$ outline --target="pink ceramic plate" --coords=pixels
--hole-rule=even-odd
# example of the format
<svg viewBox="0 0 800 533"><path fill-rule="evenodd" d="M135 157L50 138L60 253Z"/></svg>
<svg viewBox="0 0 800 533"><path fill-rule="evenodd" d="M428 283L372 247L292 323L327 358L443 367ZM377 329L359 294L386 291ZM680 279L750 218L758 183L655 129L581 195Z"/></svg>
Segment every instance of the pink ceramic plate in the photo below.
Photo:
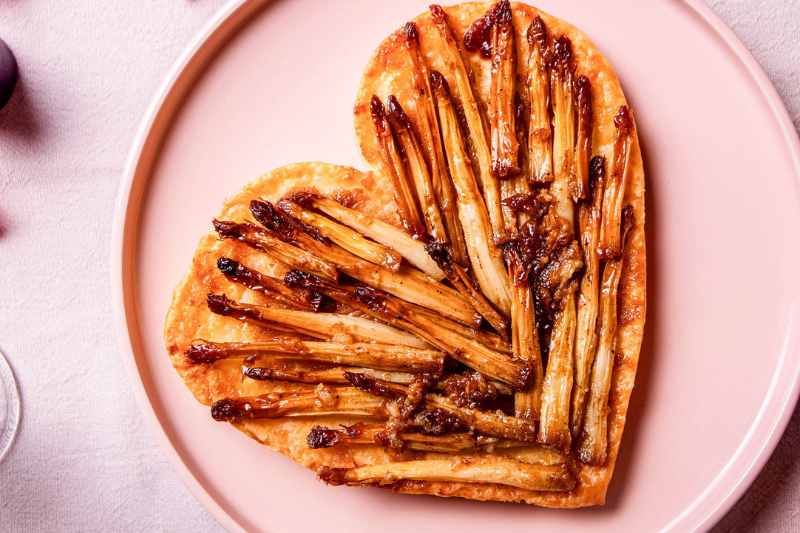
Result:
<svg viewBox="0 0 800 533"><path fill-rule="evenodd" d="M701 1L541 1L539 7L583 29L614 65L637 118L647 174L648 310L644 347L619 460L605 507L566 511L515 505L395 495L376 490L326 487L310 472L213 419L192 397L170 365L162 340L163 322L173 291L223 199L265 171L290 162L313 160L361 166L352 136L352 105L362 70L376 45L404 22L427 9L426 1L337 2L236 0L218 15L183 56L152 104L133 147L116 214L112 266L120 342L133 387L147 421L173 467L204 506L230 531L371 531L448 530L559 531L691 531L710 527L727 511L755 477L779 439L797 400L800 353L794 315L800 293L799 139L776 92L741 42Z"/></svg>

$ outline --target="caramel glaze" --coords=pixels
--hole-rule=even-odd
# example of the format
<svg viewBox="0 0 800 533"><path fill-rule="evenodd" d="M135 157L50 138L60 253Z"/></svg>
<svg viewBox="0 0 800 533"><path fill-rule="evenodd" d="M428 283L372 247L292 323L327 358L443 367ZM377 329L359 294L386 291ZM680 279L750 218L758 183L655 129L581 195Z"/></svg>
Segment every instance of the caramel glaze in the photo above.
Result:
<svg viewBox="0 0 800 533"><path fill-rule="evenodd" d="M463 40L465 48L471 52L478 52L485 59L490 59L492 54L491 37L491 29L498 19L510 22L511 16L510 2L507 0L503 0L494 3L491 7L484 15L469 26L464 35Z"/></svg>

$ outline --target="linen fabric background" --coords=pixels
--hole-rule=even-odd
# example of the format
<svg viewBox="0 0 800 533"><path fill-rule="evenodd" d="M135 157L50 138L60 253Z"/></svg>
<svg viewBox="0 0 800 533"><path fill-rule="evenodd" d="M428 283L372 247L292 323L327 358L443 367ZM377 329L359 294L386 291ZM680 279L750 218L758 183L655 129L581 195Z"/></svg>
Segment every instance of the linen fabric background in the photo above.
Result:
<svg viewBox="0 0 800 533"><path fill-rule="evenodd" d="M117 345L111 305L109 263L112 216L125 161L143 113L170 67L204 23L225 4L225 0L52 1L40 0L0 0L0 37L12 47L20 66L21 78L13 98L0 113L0 349L6 354L20 384L24 413L16 443L0 465L0 531L127 531L220 532L221 528L184 487L156 445L133 398ZM707 0L712 8L733 28L759 61L784 100L797 128L800 123L800 4L783 0ZM800 530L800 467L797 444L800 440L800 411L796 411L778 448L748 492L713 532L787 532Z"/></svg>

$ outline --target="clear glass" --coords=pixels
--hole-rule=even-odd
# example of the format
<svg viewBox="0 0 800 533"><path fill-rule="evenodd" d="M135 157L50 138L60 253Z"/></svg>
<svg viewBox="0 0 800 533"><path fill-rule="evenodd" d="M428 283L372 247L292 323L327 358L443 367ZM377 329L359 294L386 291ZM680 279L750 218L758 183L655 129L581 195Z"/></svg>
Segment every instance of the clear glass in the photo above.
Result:
<svg viewBox="0 0 800 533"><path fill-rule="evenodd" d="M19 424L20 416L20 398L18 388L11 369L2 353L0 353L0 459L1 461L13 444Z"/></svg>

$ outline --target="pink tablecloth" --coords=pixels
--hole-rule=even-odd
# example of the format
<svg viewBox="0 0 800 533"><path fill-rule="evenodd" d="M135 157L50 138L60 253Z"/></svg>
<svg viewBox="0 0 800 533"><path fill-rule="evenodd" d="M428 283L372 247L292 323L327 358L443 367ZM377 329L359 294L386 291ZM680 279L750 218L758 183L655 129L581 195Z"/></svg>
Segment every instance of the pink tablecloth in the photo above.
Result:
<svg viewBox="0 0 800 533"><path fill-rule="evenodd" d="M141 116L166 72L204 22L224 4L224 0L51 1L17 0L0 2L0 36L15 50L21 69L20 85L10 104L0 112L0 347L13 366L23 395L24 413L18 441L0 466L0 531L160 531L181 532L222 531L218 524L197 503L166 462L147 429L132 396L116 345L109 286L109 241L114 202L125 159ZM800 3L789 0L708 0L712 7L729 23L759 60L784 99L797 126L800 121ZM714 531L749 532L790 532L800 530L800 466L796 446L800 436L800 414L796 413L780 445L755 484Z"/></svg>

